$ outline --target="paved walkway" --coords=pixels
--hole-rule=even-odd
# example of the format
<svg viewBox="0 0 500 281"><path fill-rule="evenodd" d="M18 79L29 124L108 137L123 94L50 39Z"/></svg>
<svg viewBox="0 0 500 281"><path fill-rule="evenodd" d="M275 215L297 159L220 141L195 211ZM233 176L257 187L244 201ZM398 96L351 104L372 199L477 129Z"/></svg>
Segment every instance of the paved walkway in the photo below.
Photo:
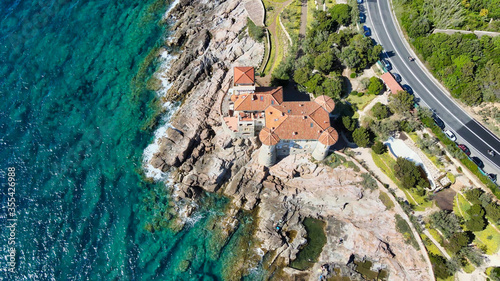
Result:
<svg viewBox="0 0 500 281"><path fill-rule="evenodd" d="M451 258L451 257L446 251L439 243L439 242L435 240L435 239L430 233L427 229L424 229L423 233L430 239L441 252L449 261Z"/></svg>

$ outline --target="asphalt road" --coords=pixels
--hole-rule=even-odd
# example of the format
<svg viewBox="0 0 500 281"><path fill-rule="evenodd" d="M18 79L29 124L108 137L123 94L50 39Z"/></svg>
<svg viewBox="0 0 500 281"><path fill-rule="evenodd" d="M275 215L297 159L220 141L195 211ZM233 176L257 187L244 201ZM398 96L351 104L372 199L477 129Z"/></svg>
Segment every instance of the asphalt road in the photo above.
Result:
<svg viewBox="0 0 500 281"><path fill-rule="evenodd" d="M488 173L498 174L500 182L500 140L466 113L449 95L443 88L438 85L428 72L423 69L423 65L416 61L412 62L408 61L409 56L415 57L414 53L409 51L404 42L391 12L389 0L366 0L360 6L360 11L364 12L367 18L365 25L371 29L373 39L379 44L383 46L386 53L386 60L392 64L392 72L400 74L403 80L401 84L407 84L412 88L420 106L426 106L434 110L439 117L444 121L446 128L454 132L458 139L457 143L465 144L472 152L471 156L475 156L481 159L485 165L484 170ZM493 149L497 155L493 157L488 154L489 149Z"/></svg>

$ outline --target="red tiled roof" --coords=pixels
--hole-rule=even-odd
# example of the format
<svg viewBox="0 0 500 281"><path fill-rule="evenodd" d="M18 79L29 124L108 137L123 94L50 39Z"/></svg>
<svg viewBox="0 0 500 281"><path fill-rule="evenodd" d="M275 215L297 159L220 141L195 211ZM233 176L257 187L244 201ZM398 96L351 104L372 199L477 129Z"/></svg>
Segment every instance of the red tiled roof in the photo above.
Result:
<svg viewBox="0 0 500 281"><path fill-rule="evenodd" d="M279 139L311 140L318 139L326 129L330 128L330 121L328 112L322 108L319 104L314 101L310 101L306 102L283 102L281 105L271 106L265 110L266 128L271 132L275 133Z"/></svg>
<svg viewBox="0 0 500 281"><path fill-rule="evenodd" d="M395 94L400 91L404 91L400 85L394 78L390 72L387 72L380 76L386 85L390 90L393 94Z"/></svg>
<svg viewBox="0 0 500 281"><path fill-rule="evenodd" d="M283 101L283 87L257 87L254 93L235 95L234 94L231 98L232 101L234 96L236 99L234 102L234 111L264 111L268 106L273 105L280 105Z"/></svg>
<svg viewBox="0 0 500 281"><path fill-rule="evenodd" d="M335 107L335 103L332 98L331 98L327 96L323 95L316 98L315 101L317 103L324 108L327 112L331 112L333 111Z"/></svg>
<svg viewBox="0 0 500 281"><path fill-rule="evenodd" d="M266 127L262 129L259 134L259 139L261 140L262 144L270 146L271 145L276 145L280 140L278 136L276 134Z"/></svg>
<svg viewBox="0 0 500 281"><path fill-rule="evenodd" d="M234 83L235 85L242 84L246 85L250 84L254 84L255 79L254 72L254 68L252 67L234 67Z"/></svg>
<svg viewBox="0 0 500 281"><path fill-rule="evenodd" d="M338 133L333 127L329 127L321 134L318 140L318 141L326 146L330 146L336 143L338 139Z"/></svg>

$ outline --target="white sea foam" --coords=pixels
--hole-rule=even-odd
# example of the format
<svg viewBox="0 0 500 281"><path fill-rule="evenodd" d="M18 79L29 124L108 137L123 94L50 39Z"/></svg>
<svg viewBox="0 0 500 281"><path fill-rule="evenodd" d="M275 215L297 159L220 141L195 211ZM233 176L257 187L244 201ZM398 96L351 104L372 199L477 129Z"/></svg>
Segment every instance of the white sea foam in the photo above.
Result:
<svg viewBox="0 0 500 281"><path fill-rule="evenodd" d="M167 129L172 126L170 124L170 120L172 116L177 110L180 104L180 103L165 102L162 106L167 111L161 118L159 127L154 134L155 135L154 140L151 144L146 147L143 154L143 166L147 177L152 178L156 181L165 180L168 178L167 174L156 168L151 165L150 162L154 154L160 150L159 140L166 135ZM162 84L161 88L157 91L157 95L161 98L166 96L168 90L172 85L165 76L165 73L169 70L172 60L177 57L172 55L166 50L160 54L160 59L161 61L160 66L156 73L154 74L156 78L160 80Z"/></svg>
<svg viewBox="0 0 500 281"><path fill-rule="evenodd" d="M169 7L165 13L163 17L164 19L168 18L169 15L173 8L174 8L179 4L179 0L176 0L172 2Z"/></svg>
<svg viewBox="0 0 500 281"><path fill-rule="evenodd" d="M147 178L152 178L156 181L167 180L167 173L163 172L159 169L152 166L150 162L156 152L158 152L160 148L159 142L161 138L167 135L167 128L172 127L170 123L170 119L175 112L178 108L180 104L175 104L167 102L162 106L169 108L166 113L161 119L160 126L154 133L154 141L145 148L143 155L143 165L145 172Z"/></svg>

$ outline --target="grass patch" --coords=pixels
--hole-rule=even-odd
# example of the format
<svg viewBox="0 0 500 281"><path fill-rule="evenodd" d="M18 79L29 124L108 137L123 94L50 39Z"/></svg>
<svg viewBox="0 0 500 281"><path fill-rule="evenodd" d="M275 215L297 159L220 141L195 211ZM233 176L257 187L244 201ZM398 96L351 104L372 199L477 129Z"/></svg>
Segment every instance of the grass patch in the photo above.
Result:
<svg viewBox="0 0 500 281"><path fill-rule="evenodd" d="M409 203L413 205L413 209L416 211L424 211L428 207L432 206L432 201L426 201L424 196L420 196L411 191L401 186L399 181L395 176L393 172L393 168L396 161L390 156L388 152L379 155L371 151L372 157L375 163L395 184L404 192Z"/></svg>
<svg viewBox="0 0 500 281"><path fill-rule="evenodd" d="M404 235L404 239L405 237L405 242L411 245L416 249L419 250L420 248L416 239L413 234L409 225L399 214L395 214L396 222L396 227L397 231Z"/></svg>
<svg viewBox="0 0 500 281"><path fill-rule="evenodd" d="M456 181L456 178L455 177L452 173L448 172L447 173L446 175L453 185Z"/></svg>
<svg viewBox="0 0 500 281"><path fill-rule="evenodd" d="M307 29L309 29L310 28L312 23L314 20L314 11L316 10L315 1L313 0L308 0L307 3Z"/></svg>
<svg viewBox="0 0 500 281"><path fill-rule="evenodd" d="M373 95L365 94L360 97L356 95L349 95L346 99L349 103L354 104L355 104L358 109L358 110L362 111L375 97L376 99L376 95Z"/></svg>
<svg viewBox="0 0 500 281"><path fill-rule="evenodd" d="M470 209L471 205L466 199L464 196L459 193L457 193L454 202L454 207L453 209L456 215L459 216L463 217L465 220L469 220L470 218L469 214L466 212ZM457 206L457 202L458 200L458 204Z"/></svg>
<svg viewBox="0 0 500 281"><path fill-rule="evenodd" d="M356 267L356 271L360 273L365 278L368 280L385 280L386 277L387 279L387 274L388 273L383 270L379 271L372 271L371 268L373 264L371 261L366 260L362 262L360 261L355 261Z"/></svg>
<svg viewBox="0 0 500 281"><path fill-rule="evenodd" d="M443 255L437 246L433 243L431 239L424 234L420 234L422 240L427 250L430 254L439 255L444 257Z"/></svg>
<svg viewBox="0 0 500 281"><path fill-rule="evenodd" d="M336 5L336 1L334 0L325 0L325 2L327 9L328 10L335 5Z"/></svg>
<svg viewBox="0 0 500 281"><path fill-rule="evenodd" d="M497 252L498 252L499 248L500 238L500 233L497 231L495 229L490 223L486 228L485 230L478 232L473 232L476 236L474 243L475 243L481 248L485 250L486 254L491 255Z"/></svg>
<svg viewBox="0 0 500 281"><path fill-rule="evenodd" d="M443 245L443 238L437 230L433 228L428 228L428 230L432 237L441 245Z"/></svg>
<svg viewBox="0 0 500 281"><path fill-rule="evenodd" d="M382 191L380 191L379 195L378 199L379 198L388 210L392 209L394 207L394 203L393 202L390 198L388 194Z"/></svg>
<svg viewBox="0 0 500 281"><path fill-rule="evenodd" d="M350 168L354 170L355 172L359 172L360 170L360 169L355 163L351 161L346 161L348 162L344 162L343 164L346 168Z"/></svg>
<svg viewBox="0 0 500 281"><path fill-rule="evenodd" d="M475 267L470 263L468 261L466 265L462 267L464 271L465 272L470 274L471 273L475 270Z"/></svg>
<svg viewBox="0 0 500 281"><path fill-rule="evenodd" d="M301 249L297 255L296 259L290 263L290 267L300 270L304 270L309 268L317 262L318 258L321 253L323 248L327 241L325 231L325 222L317 219L309 218L304 218L303 224L307 232L307 242L306 246Z"/></svg>

